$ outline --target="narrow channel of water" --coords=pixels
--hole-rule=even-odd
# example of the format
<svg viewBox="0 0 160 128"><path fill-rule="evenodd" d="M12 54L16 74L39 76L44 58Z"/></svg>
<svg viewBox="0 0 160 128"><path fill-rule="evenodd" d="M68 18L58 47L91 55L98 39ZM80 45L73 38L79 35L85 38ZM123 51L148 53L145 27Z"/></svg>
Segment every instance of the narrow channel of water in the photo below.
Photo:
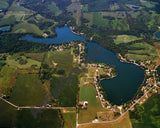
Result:
<svg viewBox="0 0 160 128"><path fill-rule="evenodd" d="M87 48L88 50L87 59L95 63L104 63L114 65L116 66L116 69L118 73L118 76L114 78L109 80L105 80L101 81L101 83L108 97L109 101L114 103L115 104L119 105L126 102L131 99L132 99L138 88L141 84L143 82L144 76L144 71L139 67L133 64L122 63L113 52L102 47L97 43L91 42L87 42ZM21 39L31 41L42 43L51 43L49 44L67 42L75 40L84 40L86 41L84 37L73 33L70 29L69 27L65 26L64 27L56 29L57 35L57 37L53 38L35 38L31 36L26 36Z"/></svg>

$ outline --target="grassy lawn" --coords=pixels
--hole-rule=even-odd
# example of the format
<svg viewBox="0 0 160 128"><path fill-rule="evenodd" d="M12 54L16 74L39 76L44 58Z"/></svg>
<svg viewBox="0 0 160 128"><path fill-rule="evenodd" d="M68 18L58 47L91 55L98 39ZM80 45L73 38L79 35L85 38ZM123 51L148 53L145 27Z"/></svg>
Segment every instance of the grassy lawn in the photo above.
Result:
<svg viewBox="0 0 160 128"><path fill-rule="evenodd" d="M146 43L135 43L137 44L133 44L129 46L131 49L133 48L134 49L139 49L141 50L129 50L127 54L126 55L127 59L132 60L143 60L141 61L146 60L155 60L158 56L155 48L152 46Z"/></svg>
<svg viewBox="0 0 160 128"><path fill-rule="evenodd" d="M97 117L97 112L101 111L105 111L104 110L101 106L100 102L98 98L96 98L96 91L94 87L80 87L79 98L80 101L88 101L88 108L83 110L79 110L79 123L86 123L90 122L95 119L96 115Z"/></svg>
<svg viewBox="0 0 160 128"><path fill-rule="evenodd" d="M133 41L139 39L135 36L127 35L118 35L114 41L115 44L126 43L131 42L129 41Z"/></svg>
<svg viewBox="0 0 160 128"><path fill-rule="evenodd" d="M36 105L42 105L45 97L46 93L44 89L43 85L42 85L40 80L38 80L38 75L34 74L19 74L14 84L14 87L9 100L14 103L14 104L23 106Z"/></svg>
<svg viewBox="0 0 160 128"><path fill-rule="evenodd" d="M14 26L12 32L17 33L33 33L38 35L42 35L43 33L43 31L39 29L36 25L25 22L21 23L20 23Z"/></svg>

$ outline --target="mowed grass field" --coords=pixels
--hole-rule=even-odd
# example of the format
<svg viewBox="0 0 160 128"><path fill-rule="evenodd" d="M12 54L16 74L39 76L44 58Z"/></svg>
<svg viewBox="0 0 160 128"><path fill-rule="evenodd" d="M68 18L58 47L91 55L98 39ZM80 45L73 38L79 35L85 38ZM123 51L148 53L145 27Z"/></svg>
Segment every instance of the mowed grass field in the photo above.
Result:
<svg viewBox="0 0 160 128"><path fill-rule="evenodd" d="M114 43L117 44L124 43L128 43L128 42L137 40L139 39L135 36L129 35L119 35L115 38L117 39L114 39Z"/></svg>
<svg viewBox="0 0 160 128"><path fill-rule="evenodd" d="M126 53L126 58L130 60L138 60L136 61L140 60L143 61L148 60L152 60L152 61L156 59L158 57L155 47L152 46L144 42L140 43L136 43L129 46L131 49L140 49L138 50L129 50L127 54Z"/></svg>
<svg viewBox="0 0 160 128"><path fill-rule="evenodd" d="M42 85L40 80L38 79L38 75L36 74L19 74L17 77L17 78L14 84L13 90L10 96L9 101L10 101L15 104L18 105L23 106L27 106L42 105L45 97L46 95L45 89L44 89L43 85Z"/></svg>
<svg viewBox="0 0 160 128"><path fill-rule="evenodd" d="M79 97L79 101L88 101L88 105L87 109L81 110L79 110L79 119L78 123L85 123L92 122L92 120L94 120L96 118L97 114L97 112L101 111L105 111L102 107L100 102L98 97L97 99L96 96L96 91L94 87L80 87Z"/></svg>
<svg viewBox="0 0 160 128"><path fill-rule="evenodd" d="M45 63L51 66L55 65L54 64L54 63L58 63L57 64L56 68L59 70L65 70L66 74L68 74L71 70L72 72L73 66L73 55L71 55L71 50L65 50L60 52L56 51L46 53L45 57L44 62Z"/></svg>

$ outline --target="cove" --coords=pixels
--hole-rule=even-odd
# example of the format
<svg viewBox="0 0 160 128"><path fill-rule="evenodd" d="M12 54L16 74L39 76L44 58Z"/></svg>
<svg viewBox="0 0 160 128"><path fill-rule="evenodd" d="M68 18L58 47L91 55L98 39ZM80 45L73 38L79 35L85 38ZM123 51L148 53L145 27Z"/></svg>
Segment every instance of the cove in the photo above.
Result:
<svg viewBox="0 0 160 128"><path fill-rule="evenodd" d="M154 36L158 39L160 39L160 31L156 31L158 32L155 32Z"/></svg>
<svg viewBox="0 0 160 128"><path fill-rule="evenodd" d="M140 86L144 79L144 71L139 67L133 64L123 63L119 60L115 54L109 50L106 49L99 45L98 43L90 42L87 41L87 59L93 62L94 63L104 63L108 64L115 65L116 69L118 73L118 76L114 78L101 81L101 84L108 97L108 99L109 101L115 103L113 104L119 105L128 101L129 100L131 100L137 91L138 87ZM65 26L64 27L56 29L57 35L57 37L53 38L35 38L31 36L26 36L21 38L22 40L26 40L31 41L42 43L47 43L54 44L58 43L67 42L75 40L82 40L86 41L86 39L82 36L75 34L71 31L69 27Z"/></svg>

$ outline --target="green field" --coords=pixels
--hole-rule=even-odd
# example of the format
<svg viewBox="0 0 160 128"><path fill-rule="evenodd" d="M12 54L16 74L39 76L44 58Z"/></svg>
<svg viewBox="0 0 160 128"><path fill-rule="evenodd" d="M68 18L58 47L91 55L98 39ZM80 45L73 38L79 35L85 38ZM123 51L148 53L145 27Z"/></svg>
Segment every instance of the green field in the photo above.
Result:
<svg viewBox="0 0 160 128"><path fill-rule="evenodd" d="M1 69L0 76L0 95L2 93L8 95L10 95L10 89L13 88L13 84L15 80L16 74L16 72L17 68L12 66L8 66L6 65Z"/></svg>
<svg viewBox="0 0 160 128"><path fill-rule="evenodd" d="M49 64L47 65L53 66L55 62L56 64L57 62L57 67L56 65L57 70L65 70L66 75L67 74L71 72L73 68L73 56L71 55L71 51L69 50L65 50L60 52L56 51L52 52L48 52L45 57L44 63Z"/></svg>
<svg viewBox="0 0 160 128"><path fill-rule="evenodd" d="M64 124L64 128L75 128L76 126L76 112L70 112L72 113L67 112L69 113L63 113Z"/></svg>
<svg viewBox="0 0 160 128"><path fill-rule="evenodd" d="M77 100L78 86L78 80L77 76L70 75L67 77L68 76L58 77L52 77L51 83L51 87L50 89L52 96L56 102L55 102L57 106L66 107L75 107L76 105Z"/></svg>
<svg viewBox="0 0 160 128"><path fill-rule="evenodd" d="M0 100L0 107L1 111L0 116L0 127L3 128L62 128L63 120L62 121L60 110L48 110L24 109L18 111L14 108Z"/></svg>
<svg viewBox="0 0 160 128"><path fill-rule="evenodd" d="M17 113L16 109L4 102L0 100L0 111L1 109L0 116L0 126L1 128L5 128L8 127L6 128L13 127L14 120L16 119L16 113Z"/></svg>
<svg viewBox="0 0 160 128"><path fill-rule="evenodd" d="M146 43L136 43L129 46L130 49L134 49L132 50L128 50L128 53L126 55L127 59L132 60L138 60L136 61L141 60L141 61L148 60L154 60L158 57L157 54L156 49L152 46ZM140 49L138 50L134 50L135 49Z"/></svg>
<svg viewBox="0 0 160 128"><path fill-rule="evenodd" d="M0 9L5 9L9 7L8 0L1 0L0 3Z"/></svg>
<svg viewBox="0 0 160 128"><path fill-rule="evenodd" d="M43 33L43 31L39 29L36 25L25 22L24 23L20 23L14 26L12 32L17 33L31 33L39 35L42 35Z"/></svg>
<svg viewBox="0 0 160 128"><path fill-rule="evenodd" d="M119 35L115 38L117 39L114 39L114 43L117 44L123 43L127 43L131 41L137 40L139 39L135 36L129 35Z"/></svg>
<svg viewBox="0 0 160 128"><path fill-rule="evenodd" d="M103 18L101 14L102 13L97 13L97 12L93 14L92 24L95 25L99 26L106 27L109 25L109 20Z"/></svg>
<svg viewBox="0 0 160 128"><path fill-rule="evenodd" d="M40 80L38 79L38 75L36 74L19 74L17 77L17 78L14 84L14 87L9 99L10 101L17 105L25 106L34 105L43 105L45 96L46 96L46 91L44 89L43 85L42 85Z"/></svg>
<svg viewBox="0 0 160 128"><path fill-rule="evenodd" d="M141 107L137 107L136 111L130 113L131 123L132 121L133 128L159 128L160 126L160 101L159 103L160 96L159 94L155 94L151 96Z"/></svg>
<svg viewBox="0 0 160 128"><path fill-rule="evenodd" d="M16 21L16 19L14 15L5 15L4 17L0 19L0 26L7 26L15 23Z"/></svg>
<svg viewBox="0 0 160 128"><path fill-rule="evenodd" d="M41 66L41 62L31 59L27 58L23 56L17 57L19 56L9 56L7 59L6 63L9 65L14 66L20 68L31 68L31 66L36 65L36 68L39 68ZM22 60L17 58L22 58L22 59L27 61L27 63L25 64L20 64L20 62L18 61Z"/></svg>
<svg viewBox="0 0 160 128"><path fill-rule="evenodd" d="M81 110L79 110L79 123L86 123L90 122L95 119L96 115L97 117L97 112L102 111L104 111L98 98L96 98L96 91L94 87L80 87L79 98L80 101L88 101L88 105L87 109Z"/></svg>
<svg viewBox="0 0 160 128"><path fill-rule="evenodd" d="M54 16L57 16L61 14L63 12L60 10L59 9L56 5L57 4L53 3L49 5L48 4L48 9L56 15Z"/></svg>

